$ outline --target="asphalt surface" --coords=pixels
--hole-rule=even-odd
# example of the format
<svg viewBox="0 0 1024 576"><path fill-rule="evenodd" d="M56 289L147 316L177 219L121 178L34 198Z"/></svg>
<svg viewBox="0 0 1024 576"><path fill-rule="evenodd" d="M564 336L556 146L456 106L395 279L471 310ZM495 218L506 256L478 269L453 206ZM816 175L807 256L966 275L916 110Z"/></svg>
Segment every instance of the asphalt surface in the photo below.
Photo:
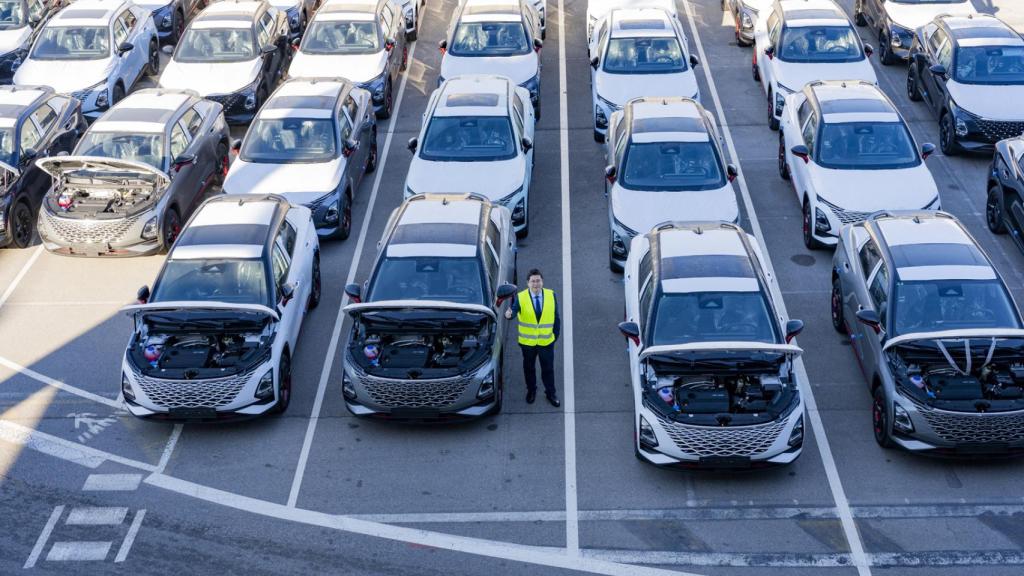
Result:
<svg viewBox="0 0 1024 576"><path fill-rule="evenodd" d="M633 413L624 343L615 326L623 312L622 279L607 268L607 204L602 192L602 148L593 142L583 0L565 0L565 30L559 28L559 2L550 0L542 85L543 117L538 123L530 236L520 242L519 267L538 267L563 300L563 333L556 368L564 409L525 402L517 352L507 358L505 411L499 416L460 426L407 427L356 420L345 410L340 393L340 351L348 328L339 312L345 282L364 279L387 216L399 203L410 156L403 143L416 133L439 67L437 46L456 1L429 0L396 117L382 128L380 176L365 181L356 198L356 233L347 241L322 246L324 301L306 320L294 363L295 390L288 415L233 425L174 425L137 421L118 408L120 358L131 327L118 309L158 272L162 257L119 260L73 259L46 254L40 247L0 251L0 507L7 527L0 535L0 572L195 574L557 574L577 571L629 575L662 570L704 574L811 574L1016 575L1024 571L1024 504L1021 461L950 462L883 450L871 439L869 395L846 339L832 332L828 315L830 252L807 252L800 239L800 210L792 189L776 175L776 134L766 127L764 97L750 75L750 49L737 48L717 0L695 0L679 6L692 49L702 57L698 73L705 106L724 114L744 184L737 186L747 229L761 234L790 316L807 323L801 336L812 409L803 457L787 468L736 474L672 472L642 464L632 456ZM1019 301L1024 302L1023 257L1007 238L988 234L983 219L987 157L949 158L937 154L927 161L940 187L944 207L962 219L992 258ZM920 142L937 142L937 125L921 104L910 104L903 89L905 66L878 67L880 85L898 104ZM979 8L1024 25L1024 9L1013 0L975 0ZM559 75L563 31L567 109L561 118Z"/></svg>

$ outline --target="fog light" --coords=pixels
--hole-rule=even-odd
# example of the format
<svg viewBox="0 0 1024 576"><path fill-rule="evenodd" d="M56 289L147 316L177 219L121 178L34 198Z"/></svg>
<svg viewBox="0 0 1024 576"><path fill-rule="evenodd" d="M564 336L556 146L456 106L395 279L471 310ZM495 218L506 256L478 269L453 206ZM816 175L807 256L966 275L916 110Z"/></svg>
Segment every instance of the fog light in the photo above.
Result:
<svg viewBox="0 0 1024 576"><path fill-rule="evenodd" d="M595 108L595 124L597 127L602 129L607 128L608 124L608 119L603 109L599 108Z"/></svg>
<svg viewBox="0 0 1024 576"><path fill-rule="evenodd" d="M826 215L819 207L815 207L815 230L819 233L824 233L831 230L831 226Z"/></svg>
<svg viewBox="0 0 1024 576"><path fill-rule="evenodd" d="M658 446L658 441L654 431L643 415L639 415L639 439L641 444L646 446L653 447Z"/></svg>
<svg viewBox="0 0 1024 576"><path fill-rule="evenodd" d="M905 433L910 433L914 431L914 427L908 412L903 407L898 404L894 404L894 413L893 426L897 431Z"/></svg>
<svg viewBox="0 0 1024 576"><path fill-rule="evenodd" d="M274 386L273 369L270 369L262 376L256 388L255 397L264 400L273 398L274 394Z"/></svg>
<svg viewBox="0 0 1024 576"><path fill-rule="evenodd" d="M122 376L122 394L125 399L129 400L134 401L136 397L132 388L129 380L126 374L123 371Z"/></svg>
<svg viewBox="0 0 1024 576"><path fill-rule="evenodd" d="M342 388L343 396L347 399L353 401L355 400L357 396L355 387L349 377L348 373L343 371L342 382Z"/></svg>
<svg viewBox="0 0 1024 576"><path fill-rule="evenodd" d="M158 234L157 216L153 216L150 220L146 222L141 233L141 238L145 240L152 240L156 238Z"/></svg>
<svg viewBox="0 0 1024 576"><path fill-rule="evenodd" d="M525 199L520 199L517 203L512 213L512 221L514 225L520 225L525 223L526 216L525 203Z"/></svg>
<svg viewBox="0 0 1024 576"><path fill-rule="evenodd" d="M792 430L787 444L791 447L795 447L801 445L803 440L804 434L803 416L801 414L798 418Z"/></svg>
<svg viewBox="0 0 1024 576"><path fill-rule="evenodd" d="M957 117L955 120L955 132L957 136L964 137L968 135L968 128L966 124L963 119Z"/></svg>
<svg viewBox="0 0 1024 576"><path fill-rule="evenodd" d="M492 396L495 392L494 377L494 373L492 369L483 379L481 382L479 390L477 394L477 398L480 399Z"/></svg>
<svg viewBox="0 0 1024 576"><path fill-rule="evenodd" d="M339 218L339 213L337 205L331 205L327 210L324 216L324 221L329 224L334 224L338 222Z"/></svg>

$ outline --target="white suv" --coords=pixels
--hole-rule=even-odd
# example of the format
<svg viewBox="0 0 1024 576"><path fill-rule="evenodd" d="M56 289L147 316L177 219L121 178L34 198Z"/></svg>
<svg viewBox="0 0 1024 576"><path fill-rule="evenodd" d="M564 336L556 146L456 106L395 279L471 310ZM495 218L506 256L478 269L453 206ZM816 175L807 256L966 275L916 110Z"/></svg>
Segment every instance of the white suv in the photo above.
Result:
<svg viewBox="0 0 1024 576"><path fill-rule="evenodd" d="M605 191L608 198L610 231L609 258L611 270L621 271L632 238L668 220L720 221L735 222L739 219L738 203L730 183L738 173L733 165L726 165L713 118L699 103L690 99L678 98L644 98L632 100L612 115L606 148Z"/></svg>
<svg viewBox="0 0 1024 576"><path fill-rule="evenodd" d="M696 468L744 468L788 464L800 457L804 435L804 407L793 363L803 351L789 342L803 329L802 321L783 319L776 306L775 291L756 240L737 226L725 222L668 223L634 239L625 271L625 320L618 328L627 338L631 385L634 398L635 454L642 460L660 466Z"/></svg>
<svg viewBox="0 0 1024 576"><path fill-rule="evenodd" d="M782 179L791 179L803 208L803 240L808 249L836 243L842 225L859 222L878 210L938 210L940 206L937 186L923 160L936 149L932 144L917 145L904 120L894 105L877 86L866 82L846 81L808 83L802 91L787 97L779 140L778 160Z"/></svg>
<svg viewBox="0 0 1024 576"><path fill-rule="evenodd" d="M876 75L868 59L873 52L872 46L863 44L845 13L831 0L777 0L768 14L759 17L755 31L754 61L752 66L754 81L760 81L767 98L767 116L771 130L778 129L786 96L802 89L806 83L819 80L865 80L877 85Z"/></svg>
<svg viewBox="0 0 1024 576"><path fill-rule="evenodd" d="M594 118L594 139L603 143L610 116L628 101L640 97L677 96L699 100L700 94L693 68L698 64L697 58L689 53L686 37L678 21L663 10L654 8L612 10L607 17L607 24L599 27L591 53L591 77Z"/></svg>
<svg viewBox="0 0 1024 576"><path fill-rule="evenodd" d="M535 121L528 92L505 77L477 75L448 80L432 94L427 106L419 137L410 139L408 148L414 153L405 184L405 198L422 193L478 193L512 211L512 221L517 233L522 237L528 233L529 195L534 161L533 144Z"/></svg>

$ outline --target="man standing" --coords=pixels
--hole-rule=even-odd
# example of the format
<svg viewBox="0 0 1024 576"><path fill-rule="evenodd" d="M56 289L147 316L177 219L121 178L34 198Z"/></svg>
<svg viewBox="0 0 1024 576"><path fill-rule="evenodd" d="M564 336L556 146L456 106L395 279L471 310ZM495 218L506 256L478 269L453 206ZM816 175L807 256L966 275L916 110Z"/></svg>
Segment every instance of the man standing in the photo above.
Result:
<svg viewBox="0 0 1024 576"><path fill-rule="evenodd" d="M533 269L528 272L528 288L518 293L511 306L505 313L506 318L511 319L514 314L518 316L518 342L522 350L524 375L527 387L526 403L532 404L536 396L536 363L539 358L541 369L541 374L547 400L555 407L560 407L554 381L554 345L560 333L560 317L554 291L543 287L543 276L539 270Z"/></svg>

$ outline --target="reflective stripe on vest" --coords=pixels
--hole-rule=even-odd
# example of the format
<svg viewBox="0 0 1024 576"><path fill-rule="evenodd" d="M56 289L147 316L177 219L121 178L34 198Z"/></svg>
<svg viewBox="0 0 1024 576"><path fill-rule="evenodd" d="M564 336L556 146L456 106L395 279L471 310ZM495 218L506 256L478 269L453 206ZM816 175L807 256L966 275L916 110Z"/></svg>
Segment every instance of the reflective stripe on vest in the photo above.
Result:
<svg viewBox="0 0 1024 576"><path fill-rule="evenodd" d="M549 289L543 289L543 298L540 319L536 317L532 295L528 289L521 291L518 295L519 310L518 315L518 344L526 346L544 346L552 344L555 339L554 333L555 307L554 292Z"/></svg>

